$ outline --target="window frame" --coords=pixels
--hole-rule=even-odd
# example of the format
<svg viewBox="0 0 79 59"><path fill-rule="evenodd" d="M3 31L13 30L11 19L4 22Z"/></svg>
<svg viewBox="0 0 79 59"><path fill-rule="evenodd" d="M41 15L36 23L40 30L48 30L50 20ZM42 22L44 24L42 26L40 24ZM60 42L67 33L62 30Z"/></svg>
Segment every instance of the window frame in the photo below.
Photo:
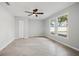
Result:
<svg viewBox="0 0 79 59"><path fill-rule="evenodd" d="M69 13L66 13L62 14L56 17L57 19L56 23L57 21L57 35L59 36L68 38L68 27L69 29L68 25L69 17ZM66 30L67 34L66 35L64 34L58 33L58 17L65 16L66 14L68 19L67 22L67 32Z"/></svg>
<svg viewBox="0 0 79 59"><path fill-rule="evenodd" d="M56 34L56 18L53 18L49 20L49 28L51 31L50 27L51 29L51 25L50 22L53 21L54 21L54 32L49 31L51 32L49 33L54 34Z"/></svg>
<svg viewBox="0 0 79 59"><path fill-rule="evenodd" d="M55 16L49 20L49 30L50 30L51 25L50 27L50 21L53 20L55 21L55 28L54 26L55 30L54 33L52 33L49 31L50 33L51 34L56 36L61 37L65 39L69 39L69 12L67 12L63 14L59 14L58 16ZM67 21L67 31L66 35L65 35L58 33L58 17L61 16L65 16L63 15L67 15L68 20Z"/></svg>

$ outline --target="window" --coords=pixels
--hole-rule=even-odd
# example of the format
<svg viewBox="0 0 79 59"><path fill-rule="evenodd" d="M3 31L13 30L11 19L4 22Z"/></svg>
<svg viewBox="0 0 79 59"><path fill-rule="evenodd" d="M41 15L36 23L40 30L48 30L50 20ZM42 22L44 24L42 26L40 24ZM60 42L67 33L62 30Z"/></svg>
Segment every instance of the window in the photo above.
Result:
<svg viewBox="0 0 79 59"><path fill-rule="evenodd" d="M49 21L50 27L50 32L51 34L55 34L55 20L51 20Z"/></svg>
<svg viewBox="0 0 79 59"><path fill-rule="evenodd" d="M63 16L59 16L58 19L57 24L58 22L57 28L57 32L59 36L62 36L67 37L67 33L68 23L68 15L61 15Z"/></svg>
<svg viewBox="0 0 79 59"><path fill-rule="evenodd" d="M68 13L64 14L55 18L53 18L53 19L49 21L50 29L50 33L53 34L57 34L58 36L67 37L68 29L68 14L66 14Z"/></svg>

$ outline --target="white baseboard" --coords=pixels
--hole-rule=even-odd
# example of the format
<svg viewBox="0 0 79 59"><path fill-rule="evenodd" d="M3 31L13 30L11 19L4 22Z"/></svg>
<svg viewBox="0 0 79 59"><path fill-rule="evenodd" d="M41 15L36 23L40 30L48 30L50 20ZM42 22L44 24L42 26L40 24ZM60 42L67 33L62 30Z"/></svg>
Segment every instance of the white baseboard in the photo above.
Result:
<svg viewBox="0 0 79 59"><path fill-rule="evenodd" d="M1 48L0 47L0 51L1 51L5 48L16 39L13 39L6 44L6 45Z"/></svg>
<svg viewBox="0 0 79 59"><path fill-rule="evenodd" d="M79 51L79 49L74 47L70 45L57 40L55 40L47 36L44 37L48 37L46 38L56 41L63 45L67 46L77 51Z"/></svg>

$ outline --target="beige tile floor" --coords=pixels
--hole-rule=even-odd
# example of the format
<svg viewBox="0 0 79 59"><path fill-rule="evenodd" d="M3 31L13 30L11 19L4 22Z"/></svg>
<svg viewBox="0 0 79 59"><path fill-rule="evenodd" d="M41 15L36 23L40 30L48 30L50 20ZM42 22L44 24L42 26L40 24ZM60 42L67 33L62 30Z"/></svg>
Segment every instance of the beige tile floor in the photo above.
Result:
<svg viewBox="0 0 79 59"><path fill-rule="evenodd" d="M17 39L15 40L4 49L0 52L1 57L2 56L75 56L73 55L78 56L79 54L79 52L76 51L68 47L62 45L54 41L49 40L48 38L40 37L33 37L35 38L21 39Z"/></svg>

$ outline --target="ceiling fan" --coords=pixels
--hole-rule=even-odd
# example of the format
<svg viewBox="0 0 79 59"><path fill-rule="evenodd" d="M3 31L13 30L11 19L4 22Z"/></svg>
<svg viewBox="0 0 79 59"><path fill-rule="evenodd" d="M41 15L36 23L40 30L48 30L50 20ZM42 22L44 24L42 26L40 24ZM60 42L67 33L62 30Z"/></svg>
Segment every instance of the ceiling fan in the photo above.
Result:
<svg viewBox="0 0 79 59"><path fill-rule="evenodd" d="M28 11L25 11L23 12L30 13L28 16L35 15L37 18L39 14L41 15L45 14L42 12L38 12L38 9L33 9L33 11L32 12Z"/></svg>

